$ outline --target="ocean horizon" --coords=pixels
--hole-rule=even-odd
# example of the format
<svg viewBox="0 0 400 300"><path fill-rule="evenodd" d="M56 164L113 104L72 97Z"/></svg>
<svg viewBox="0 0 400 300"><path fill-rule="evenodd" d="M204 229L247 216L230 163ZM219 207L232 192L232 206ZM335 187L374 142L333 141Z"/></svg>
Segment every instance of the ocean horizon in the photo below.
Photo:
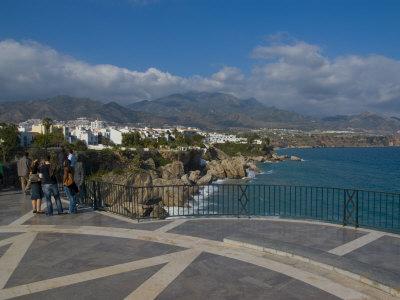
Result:
<svg viewBox="0 0 400 300"><path fill-rule="evenodd" d="M262 163L258 165L262 173L256 175L251 181L252 184L280 185L309 186L371 190L389 192L400 192L400 147L334 147L332 148L285 148L277 150L279 155L293 155L301 157L304 161L286 161L275 163Z"/></svg>

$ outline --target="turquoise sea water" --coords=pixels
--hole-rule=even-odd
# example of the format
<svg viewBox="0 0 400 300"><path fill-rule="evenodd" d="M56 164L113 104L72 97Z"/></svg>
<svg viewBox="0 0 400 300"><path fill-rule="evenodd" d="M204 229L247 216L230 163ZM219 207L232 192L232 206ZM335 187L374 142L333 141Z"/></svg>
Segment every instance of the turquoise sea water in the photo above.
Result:
<svg viewBox="0 0 400 300"><path fill-rule="evenodd" d="M400 147L389 147L385 148L320 148L298 149L282 149L277 152L280 154L295 155L305 159L302 162L288 161L277 163L266 163L258 165L263 173L257 176L251 183L259 184L297 185L362 189L395 192L400 192Z"/></svg>

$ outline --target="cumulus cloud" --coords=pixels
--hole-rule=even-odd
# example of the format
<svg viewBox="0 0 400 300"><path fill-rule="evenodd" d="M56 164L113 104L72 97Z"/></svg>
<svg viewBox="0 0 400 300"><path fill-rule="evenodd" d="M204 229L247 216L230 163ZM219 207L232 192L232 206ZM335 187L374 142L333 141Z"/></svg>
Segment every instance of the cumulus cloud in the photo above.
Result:
<svg viewBox="0 0 400 300"><path fill-rule="evenodd" d="M351 55L338 57L331 59L323 55L320 47L299 41L291 44L258 46L254 50L252 56L266 61L254 68L249 82L258 97L268 99L277 105L310 113L316 112L329 113L354 113L366 110L375 110L385 111L388 103L400 102L400 61L378 55L360 56ZM392 112L398 114L400 110Z"/></svg>
<svg viewBox="0 0 400 300"><path fill-rule="evenodd" d="M12 40L0 41L0 100L12 100L48 97L61 94L124 102L132 102L144 99L152 99L173 93L191 91L228 92L244 98L254 97L267 104L308 114L338 114L355 113L368 110L396 114L400 114L400 61L377 55L362 56L350 55L331 58L324 55L320 47L301 41L280 42L275 39L267 44L255 47L251 53L256 63L249 74L244 74L238 67L226 66L207 77L195 75L188 77L182 77L154 68L141 72L106 64L93 65L63 54L51 48L35 42L20 42Z"/></svg>

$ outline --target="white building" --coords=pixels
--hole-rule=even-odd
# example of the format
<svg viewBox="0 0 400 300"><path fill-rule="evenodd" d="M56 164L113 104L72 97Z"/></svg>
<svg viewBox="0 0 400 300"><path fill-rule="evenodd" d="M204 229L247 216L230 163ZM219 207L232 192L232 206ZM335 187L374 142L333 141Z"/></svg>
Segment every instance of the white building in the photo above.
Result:
<svg viewBox="0 0 400 300"><path fill-rule="evenodd" d="M116 145L121 145L122 143L122 133L127 132L127 131L122 129L118 130L113 128L110 128L106 130L109 132L109 137L110 141L114 143Z"/></svg>
<svg viewBox="0 0 400 300"><path fill-rule="evenodd" d="M71 135L77 139L78 140L80 140L86 143L86 145L97 145L98 143L98 133L95 133L90 130L83 127L76 127L73 131L72 129Z"/></svg>
<svg viewBox="0 0 400 300"><path fill-rule="evenodd" d="M229 142L236 143L240 143L244 144L247 143L247 138L240 138L235 135L230 135L218 133L209 133L206 138L205 141L205 142L210 144L223 143Z"/></svg>
<svg viewBox="0 0 400 300"><path fill-rule="evenodd" d="M106 123L104 121L96 120L90 123L90 127L92 131L98 131L106 128Z"/></svg>

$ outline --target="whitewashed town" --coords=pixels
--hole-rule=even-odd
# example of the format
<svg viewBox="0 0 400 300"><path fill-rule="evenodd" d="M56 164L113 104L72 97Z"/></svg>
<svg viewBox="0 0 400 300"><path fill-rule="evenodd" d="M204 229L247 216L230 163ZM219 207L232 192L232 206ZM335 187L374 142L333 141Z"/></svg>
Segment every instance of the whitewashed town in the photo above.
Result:
<svg viewBox="0 0 400 300"><path fill-rule="evenodd" d="M79 141L83 142L91 149L99 150L110 147L110 143L116 146L122 145L123 138L123 134L128 133L135 132L139 133L141 138L147 138L156 140L163 137L167 140L175 138L173 133L176 131L185 135L190 135L197 134L204 137L204 142L208 144L222 144L227 142L236 143L247 143L247 138L239 137L234 134L230 134L214 132L209 132L192 127L176 126L167 126L158 128L148 127L139 127L124 125L111 125L104 121L100 120L90 120L86 118L76 118L78 119L67 121L53 121L50 130L57 128L62 132L67 142L72 143ZM18 124L18 131L20 135L21 147L29 147L35 139L35 136L46 133L46 127L41 119L31 119ZM253 142L261 144L260 139ZM109 143L103 143L106 139Z"/></svg>

